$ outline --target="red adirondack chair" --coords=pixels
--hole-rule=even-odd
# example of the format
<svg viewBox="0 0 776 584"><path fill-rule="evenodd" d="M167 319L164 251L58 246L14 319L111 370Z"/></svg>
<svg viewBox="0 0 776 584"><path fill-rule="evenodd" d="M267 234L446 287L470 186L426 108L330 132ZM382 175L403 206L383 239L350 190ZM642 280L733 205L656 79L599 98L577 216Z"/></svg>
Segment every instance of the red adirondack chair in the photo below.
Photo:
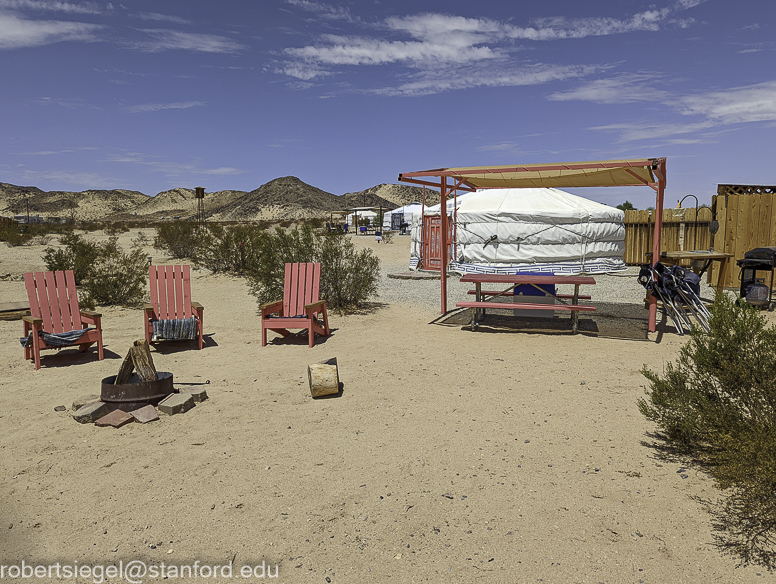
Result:
<svg viewBox="0 0 776 584"><path fill-rule="evenodd" d="M23 316L24 336L28 337L33 332L31 346L24 345L25 360L34 359L36 371L41 368L40 350L78 345L81 352L85 352L92 344L97 343L99 361L104 359L101 323L101 314L93 311L80 310L74 276L71 270L65 271L25 273L24 276L30 307L31 316ZM41 332L51 335L59 335L89 329L70 343L67 339L49 337L48 343L40 334ZM89 325L95 328L88 329Z"/></svg>
<svg viewBox="0 0 776 584"><path fill-rule="evenodd" d="M328 319L325 300L319 300L320 277L321 263L287 263L285 267L284 292L283 300L265 304L260 307L262 320L262 347L267 345L267 330L273 330L284 336L290 335L289 329L308 329L309 347L314 347L314 336L316 332L325 336L329 335ZM319 313L323 318L323 326L316 320Z"/></svg>
<svg viewBox="0 0 776 584"><path fill-rule="evenodd" d="M197 318L196 333L199 349L203 348L203 317L204 307L199 303L191 301L190 278L190 269L189 265L163 266L153 266L149 267L150 292L151 304L144 304L145 336L150 345L152 341L154 321L187 319L193 317Z"/></svg>

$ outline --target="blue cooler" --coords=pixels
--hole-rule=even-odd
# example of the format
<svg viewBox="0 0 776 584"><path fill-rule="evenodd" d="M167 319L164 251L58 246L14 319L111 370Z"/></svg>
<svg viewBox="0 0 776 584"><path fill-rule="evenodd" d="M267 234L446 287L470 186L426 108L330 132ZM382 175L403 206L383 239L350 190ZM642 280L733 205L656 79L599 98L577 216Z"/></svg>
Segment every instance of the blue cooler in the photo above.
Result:
<svg viewBox="0 0 776 584"><path fill-rule="evenodd" d="M545 295L542 291L552 294L556 294L556 286L553 284L543 284L535 286L530 284L521 284L514 287L514 302L517 303L523 302L537 304L555 304L555 298ZM548 310L515 309L513 312L515 317L534 318L553 318L555 312ZM521 272L517 275L542 276L553 275L539 272Z"/></svg>

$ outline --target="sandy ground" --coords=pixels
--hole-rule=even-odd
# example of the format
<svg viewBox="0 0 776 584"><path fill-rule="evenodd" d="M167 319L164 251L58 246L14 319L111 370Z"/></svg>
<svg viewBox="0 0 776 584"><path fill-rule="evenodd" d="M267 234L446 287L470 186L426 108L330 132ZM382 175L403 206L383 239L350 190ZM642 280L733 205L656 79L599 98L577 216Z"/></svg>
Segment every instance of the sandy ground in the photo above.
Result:
<svg viewBox="0 0 776 584"><path fill-rule="evenodd" d="M280 582L534 582L679 583L764 581L768 574L760 568L739 568L713 546L709 516L692 497L716 497L710 478L675 461L661 460L650 446L652 426L637 412L636 401L643 393L642 365L658 371L673 358L684 341L670 331L646 336L646 311L634 304L638 322L626 320L609 335L594 325L575 337L562 324L525 330L466 330L454 318L440 321L437 309L422 304L378 301L361 315L330 315L333 334L309 349L304 338L279 339L262 349L256 302L241 279L197 272L192 281L193 299L205 305L206 348L199 352L191 344L160 344L152 351L158 371L172 371L177 382L205 382L210 399L187 413L115 429L76 424L69 409L75 397L99 392L101 379L115 373L132 340L142 337L141 310L103 307L106 359L98 362L94 348L84 355L73 349L44 352L42 370L23 360L20 321L0 323L3 341L0 347L0 544L2 565L109 564L139 560L156 565L233 564L234 580L244 565L278 566ZM334 399L311 400L307 382L307 364L337 356L343 393ZM42 246L0 249L0 275L42 268ZM407 264L409 238L378 246L371 238L358 238L358 246L372 246L387 266ZM0 281L1 302L27 300L22 281ZM184 581L231 581L223 576ZM166 261L150 248L156 264Z"/></svg>

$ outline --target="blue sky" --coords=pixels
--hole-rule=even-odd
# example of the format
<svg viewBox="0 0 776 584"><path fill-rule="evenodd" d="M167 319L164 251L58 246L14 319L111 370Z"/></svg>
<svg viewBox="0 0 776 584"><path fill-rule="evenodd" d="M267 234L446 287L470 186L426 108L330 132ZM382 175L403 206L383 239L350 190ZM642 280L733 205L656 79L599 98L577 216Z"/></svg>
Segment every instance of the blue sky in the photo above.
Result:
<svg viewBox="0 0 776 584"><path fill-rule="evenodd" d="M708 203L718 183L776 184L776 42L773 38L776 4L773 0L658 0L653 4L629 0L445 1L182 0L130 1L122 3L39 0L0 0L0 130L0 181L52 190L123 188L153 194L174 187L251 190L276 177L291 175L337 195L396 180L398 173L442 167L667 156L669 206L689 192ZM652 190L645 188L581 190L579 194L613 205L628 199L642 208L654 202Z"/></svg>

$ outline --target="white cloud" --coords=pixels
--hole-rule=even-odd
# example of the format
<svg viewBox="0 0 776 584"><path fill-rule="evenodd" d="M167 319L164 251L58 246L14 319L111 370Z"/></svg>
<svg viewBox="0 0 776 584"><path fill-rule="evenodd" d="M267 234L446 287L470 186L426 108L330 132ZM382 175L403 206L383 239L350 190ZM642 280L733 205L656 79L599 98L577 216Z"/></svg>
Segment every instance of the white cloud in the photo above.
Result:
<svg viewBox="0 0 776 584"><path fill-rule="evenodd" d="M30 156L46 156L71 153L85 151L93 151L99 149L95 147L79 147L77 148L66 149L56 150L27 152L18 153L21 155Z"/></svg>
<svg viewBox="0 0 776 584"><path fill-rule="evenodd" d="M701 115L720 124L730 124L750 122L776 121L776 80L753 85L682 97L678 101L679 112L686 115Z"/></svg>
<svg viewBox="0 0 776 584"><path fill-rule="evenodd" d="M643 101L661 101L667 98L668 93L651 87L645 83L656 79L656 75L642 74L624 74L610 78L591 81L571 90L550 94L547 98L553 101L568 101L575 100L588 101L605 104L628 103Z"/></svg>
<svg viewBox="0 0 776 584"><path fill-rule="evenodd" d="M599 71L606 67L585 65L573 66L537 64L518 68L496 70L477 66L466 68L444 68L434 71L426 71L413 75L415 80L394 86L367 91L372 94L395 96L418 96L434 94L447 91L478 87L506 87L536 85L580 77Z"/></svg>
<svg viewBox="0 0 776 584"><path fill-rule="evenodd" d="M311 46L287 49L286 54L299 58L305 63L314 63L324 65L380 65L392 63L404 63L414 67L443 63L464 63L495 58L497 54L488 47L466 46L459 42L442 42L388 41L376 39L340 37L328 34L323 39L329 46Z"/></svg>
<svg viewBox="0 0 776 584"><path fill-rule="evenodd" d="M9 13L0 12L0 49L12 49L33 47L68 41L97 41L97 32L104 28L100 25L75 22L43 20L28 20Z"/></svg>
<svg viewBox="0 0 776 584"><path fill-rule="evenodd" d="M178 16L161 14L162 13L148 12L138 13L137 17L143 20L158 21L164 21L171 22L179 24L192 24L191 21Z"/></svg>
<svg viewBox="0 0 776 584"><path fill-rule="evenodd" d="M243 49L242 45L224 36L198 33L191 33L167 29L141 29L150 39L130 43L130 47L150 52L160 52L170 50L185 50L197 52L216 53L236 53Z"/></svg>
<svg viewBox="0 0 776 584"><path fill-rule="evenodd" d="M80 188L98 188L102 187L115 188L117 184L121 184L123 182L116 179L104 177L96 173L84 172L76 172L61 170L47 170L39 171L26 169L21 174L22 179L29 184L33 184L42 182L46 180L58 183L74 185Z"/></svg>
<svg viewBox="0 0 776 584"><path fill-rule="evenodd" d="M206 105L206 102L196 101L192 101L188 102L159 103L141 104L129 107L124 110L128 113L144 113L175 109L187 109Z"/></svg>
<svg viewBox="0 0 776 584"><path fill-rule="evenodd" d="M483 77L476 85L502 86L523 84L527 78L521 70L515 76L513 54L524 49L518 41L554 41L646 31L657 31L670 25L688 26L690 21L679 22L671 19L677 12L696 6L705 0L679 0L670 6L643 11L624 18L603 17L576 19L557 17L536 19L524 27L488 18L474 18L438 13L427 13L388 18L380 22L367 24L359 19L360 26L371 28L371 35L320 35L315 42L299 47L288 47L284 51L285 62L276 67L276 71L303 81L308 81L341 72L345 68L394 65L422 71L419 78L408 83L371 91L375 93L397 95L417 95L467 87L453 69L489 63L488 74L497 79L489 83ZM629 88L624 80L616 88L612 82L599 82L598 87L588 87L588 93L593 99L637 101L647 99L658 99L661 93L642 86ZM353 21L348 11L308 0L285 0L289 4L322 15L338 15L343 20ZM440 70L453 73L453 80L438 79ZM555 94L555 99L580 99L571 95Z"/></svg>
<svg viewBox="0 0 776 584"><path fill-rule="evenodd" d="M360 19L352 15L348 8L337 6L337 7L323 3L306 0L285 0L286 4L291 5L316 14L322 18L330 20L342 20L348 22L359 22Z"/></svg>
<svg viewBox="0 0 776 584"><path fill-rule="evenodd" d="M626 142L650 139L669 138L667 137L684 134L691 134L708 129L714 126L713 122L706 121L702 122L687 124L677 123L619 123L592 127L587 129L612 132L620 134L619 142Z"/></svg>
<svg viewBox="0 0 776 584"><path fill-rule="evenodd" d="M54 11L78 14L100 14L103 12L96 4L87 2L77 4L52 0L0 0L0 9L19 10L31 10Z"/></svg>
<svg viewBox="0 0 776 584"><path fill-rule="evenodd" d="M245 171L232 167L203 168L197 164L193 163L183 163L150 159L145 155L141 153L127 153L125 154L112 156L108 161L113 162L143 165L168 177L178 177L188 175L214 175L219 176L243 174Z"/></svg>

